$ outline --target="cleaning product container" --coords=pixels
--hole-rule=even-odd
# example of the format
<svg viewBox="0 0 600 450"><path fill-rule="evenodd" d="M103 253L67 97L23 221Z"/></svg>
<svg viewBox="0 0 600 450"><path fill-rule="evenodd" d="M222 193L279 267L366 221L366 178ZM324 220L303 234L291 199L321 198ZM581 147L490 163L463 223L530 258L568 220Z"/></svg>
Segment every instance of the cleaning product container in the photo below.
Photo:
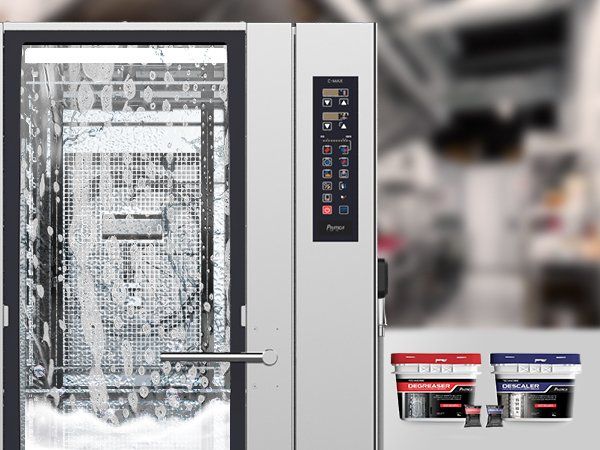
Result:
<svg viewBox="0 0 600 450"><path fill-rule="evenodd" d="M400 416L404 420L429 421L465 421L465 404L473 404L477 376L480 372L481 355L472 353L458 354L416 353L396 353L391 355L391 362L395 369Z"/></svg>
<svg viewBox="0 0 600 450"><path fill-rule="evenodd" d="M551 354L497 353L491 355L490 360L496 380L496 387L499 405L504 406L503 417L507 420L530 421L568 421L572 420L574 388L576 375L581 372L580 354Z"/></svg>

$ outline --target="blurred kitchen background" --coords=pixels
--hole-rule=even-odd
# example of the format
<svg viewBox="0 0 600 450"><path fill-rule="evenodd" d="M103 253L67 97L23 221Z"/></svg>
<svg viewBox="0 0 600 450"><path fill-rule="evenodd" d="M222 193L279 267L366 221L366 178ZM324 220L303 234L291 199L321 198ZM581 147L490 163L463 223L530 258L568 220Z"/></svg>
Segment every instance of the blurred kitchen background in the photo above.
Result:
<svg viewBox="0 0 600 450"><path fill-rule="evenodd" d="M600 0L95 0L0 0L0 19L6 21L292 21L374 21L379 22L379 253L390 262L391 287L388 299L388 323L393 326L599 327L600 321Z"/></svg>

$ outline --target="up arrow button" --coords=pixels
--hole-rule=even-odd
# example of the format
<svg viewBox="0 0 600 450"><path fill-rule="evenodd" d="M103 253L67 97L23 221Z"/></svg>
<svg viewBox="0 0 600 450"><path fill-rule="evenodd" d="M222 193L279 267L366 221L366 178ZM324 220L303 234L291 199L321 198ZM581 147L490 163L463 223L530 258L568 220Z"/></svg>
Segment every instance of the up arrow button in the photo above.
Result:
<svg viewBox="0 0 600 450"><path fill-rule="evenodd" d="M339 105L342 106L348 106L349 104L349 100L347 98L343 98L339 100Z"/></svg>

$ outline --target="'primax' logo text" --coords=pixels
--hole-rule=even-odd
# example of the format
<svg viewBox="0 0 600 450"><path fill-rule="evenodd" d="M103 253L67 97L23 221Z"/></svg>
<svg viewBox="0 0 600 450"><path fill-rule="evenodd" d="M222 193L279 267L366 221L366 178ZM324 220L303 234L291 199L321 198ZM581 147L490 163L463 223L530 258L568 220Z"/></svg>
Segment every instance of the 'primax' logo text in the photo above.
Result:
<svg viewBox="0 0 600 450"><path fill-rule="evenodd" d="M345 231L346 226L344 225L337 225L327 224L326 228L327 232L341 232Z"/></svg>

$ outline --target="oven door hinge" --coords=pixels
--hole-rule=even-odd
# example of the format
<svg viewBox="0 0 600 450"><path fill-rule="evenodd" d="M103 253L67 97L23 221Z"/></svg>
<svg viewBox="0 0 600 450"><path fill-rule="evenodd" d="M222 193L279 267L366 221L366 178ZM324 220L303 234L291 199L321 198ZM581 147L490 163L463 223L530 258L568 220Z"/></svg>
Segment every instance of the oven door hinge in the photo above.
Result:
<svg viewBox="0 0 600 450"><path fill-rule="evenodd" d="M241 308L241 325L244 329L247 325L247 310L246 305L242 305Z"/></svg>

